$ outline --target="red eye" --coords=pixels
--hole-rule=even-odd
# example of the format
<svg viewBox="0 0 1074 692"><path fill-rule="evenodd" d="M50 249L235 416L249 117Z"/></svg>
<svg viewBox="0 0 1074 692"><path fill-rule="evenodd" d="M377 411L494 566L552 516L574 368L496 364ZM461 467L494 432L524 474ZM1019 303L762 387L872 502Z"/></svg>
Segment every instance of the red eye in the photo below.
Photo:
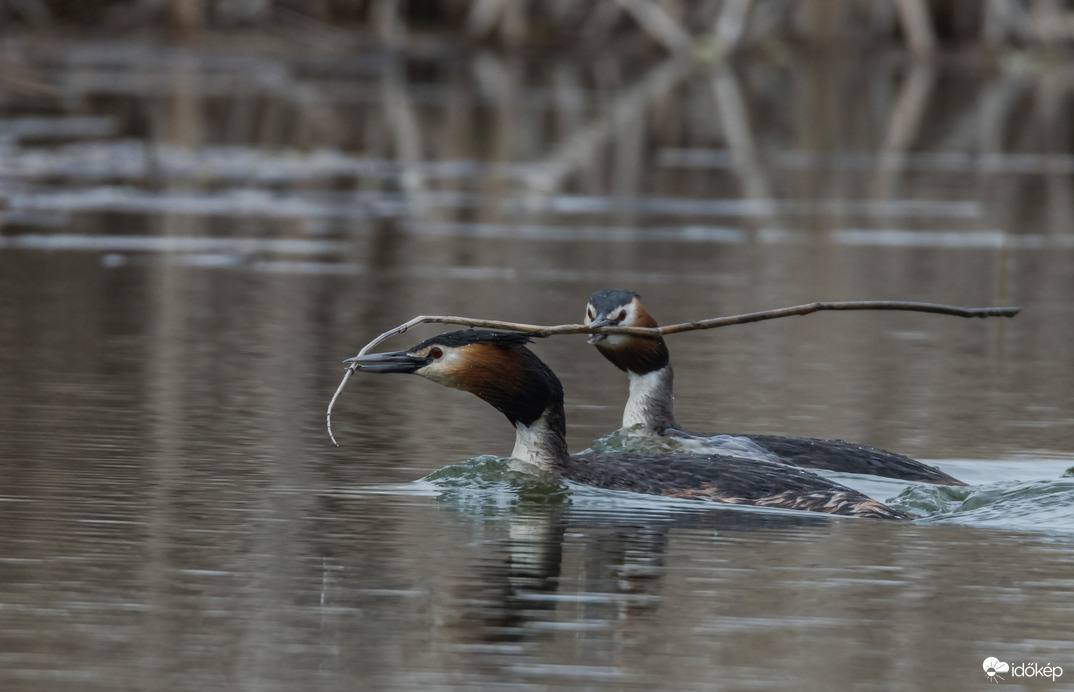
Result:
<svg viewBox="0 0 1074 692"><path fill-rule="evenodd" d="M626 314L625 310L621 310L617 317L617 321L621 321L626 318Z"/></svg>
<svg viewBox="0 0 1074 692"><path fill-rule="evenodd" d="M438 347L433 347L429 352L429 357L433 359L438 359L442 357L443 353L442 349Z"/></svg>
<svg viewBox="0 0 1074 692"><path fill-rule="evenodd" d="M591 308L587 310L587 315L590 320L592 320L596 317L592 308Z"/></svg>

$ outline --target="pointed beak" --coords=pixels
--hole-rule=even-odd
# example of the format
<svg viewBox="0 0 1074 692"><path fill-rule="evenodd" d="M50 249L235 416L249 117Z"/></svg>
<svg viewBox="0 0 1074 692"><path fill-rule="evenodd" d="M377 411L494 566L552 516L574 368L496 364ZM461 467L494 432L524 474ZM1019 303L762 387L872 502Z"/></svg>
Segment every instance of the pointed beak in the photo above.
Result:
<svg viewBox="0 0 1074 692"><path fill-rule="evenodd" d="M589 327L596 328L610 326L615 326L615 322L607 317L601 317L590 322ZM602 334L595 334L586 342L590 344L595 344L607 338L607 336Z"/></svg>
<svg viewBox="0 0 1074 692"><path fill-rule="evenodd" d="M361 355L343 361L347 363L356 363L360 371L375 373L413 373L418 369L427 364L427 359L413 356L404 351L391 352Z"/></svg>

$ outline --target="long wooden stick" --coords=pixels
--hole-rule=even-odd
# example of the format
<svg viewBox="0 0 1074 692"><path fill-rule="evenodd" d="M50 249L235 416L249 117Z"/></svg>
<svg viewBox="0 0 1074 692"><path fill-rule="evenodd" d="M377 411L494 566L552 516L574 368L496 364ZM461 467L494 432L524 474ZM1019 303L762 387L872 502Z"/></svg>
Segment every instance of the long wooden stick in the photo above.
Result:
<svg viewBox="0 0 1074 692"><path fill-rule="evenodd" d="M845 301L841 302L817 302L777 309L675 324L652 328L619 326L594 328L579 324L548 326L454 316L428 315L416 317L376 337L359 351L358 356L364 355L375 346L392 336L404 333L414 326L426 323L436 323L531 333L540 337L570 334L622 334L656 338L665 335L688 331L708 329L793 316L801 316L821 311L882 310L915 311L971 318L1012 317L1020 312L1020 306L969 308L940 304L903 301ZM326 419L329 436L334 445L338 446L331 429L331 414L335 403L350 377L359 366L353 362L347 369L329 404Z"/></svg>
<svg viewBox="0 0 1074 692"><path fill-rule="evenodd" d="M969 318L1012 317L1019 313L1021 308L1017 306L1003 307L966 308L941 304L912 302L908 301L847 301L843 302L817 302L790 307L698 321L647 329L662 335L698 329L707 329L755 322L791 316L800 316L822 311L874 310L915 311ZM593 333L614 333L611 327L593 331Z"/></svg>

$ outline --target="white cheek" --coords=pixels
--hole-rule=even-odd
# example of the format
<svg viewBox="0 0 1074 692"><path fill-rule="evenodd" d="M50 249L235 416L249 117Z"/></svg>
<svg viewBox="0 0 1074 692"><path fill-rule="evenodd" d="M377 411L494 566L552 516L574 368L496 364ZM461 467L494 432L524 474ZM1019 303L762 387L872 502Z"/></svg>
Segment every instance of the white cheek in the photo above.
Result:
<svg viewBox="0 0 1074 692"><path fill-rule="evenodd" d="M636 318L636 314L633 303L623 307L621 307L606 316L609 319L613 319L618 323L613 326L632 326ZM588 309L583 322L584 326L590 326L594 320L590 316ZM621 319L617 316L621 313L625 316Z"/></svg>
<svg viewBox="0 0 1074 692"><path fill-rule="evenodd" d="M417 374L439 384L451 387L457 386L453 374L457 369L460 358L459 354L451 351L445 352L442 357L429 363L416 371Z"/></svg>

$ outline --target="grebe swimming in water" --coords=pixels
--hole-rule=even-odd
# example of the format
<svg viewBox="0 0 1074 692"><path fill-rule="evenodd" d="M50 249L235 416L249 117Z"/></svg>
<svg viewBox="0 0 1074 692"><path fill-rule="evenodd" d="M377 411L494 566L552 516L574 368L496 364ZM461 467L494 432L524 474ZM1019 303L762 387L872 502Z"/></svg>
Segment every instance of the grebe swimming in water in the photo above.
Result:
<svg viewBox="0 0 1074 692"><path fill-rule="evenodd" d="M698 435L682 430L673 414L673 373L664 339L626 335L594 335L589 341L613 364L628 374L630 388L622 424L624 428L638 426L659 436L716 439L715 435ZM869 446L834 440L734 433L733 438L744 438L760 447L772 458L790 465L872 475L937 484L960 485L966 484L934 467L907 457ZM638 294L626 290L604 289L592 294L586 309L585 324L592 327L611 326L658 327L657 323L641 304Z"/></svg>
<svg viewBox="0 0 1074 692"><path fill-rule="evenodd" d="M414 373L439 384L473 393L503 413L516 429L516 441L511 455L552 475L595 487L674 497L885 519L909 519L906 515L860 493L804 470L777 463L749 460L717 454L658 456L589 452L573 455L568 453L561 383L553 371L524 345L531 341L527 334L472 329L441 334L404 351L364 355L350 359L365 373Z"/></svg>

